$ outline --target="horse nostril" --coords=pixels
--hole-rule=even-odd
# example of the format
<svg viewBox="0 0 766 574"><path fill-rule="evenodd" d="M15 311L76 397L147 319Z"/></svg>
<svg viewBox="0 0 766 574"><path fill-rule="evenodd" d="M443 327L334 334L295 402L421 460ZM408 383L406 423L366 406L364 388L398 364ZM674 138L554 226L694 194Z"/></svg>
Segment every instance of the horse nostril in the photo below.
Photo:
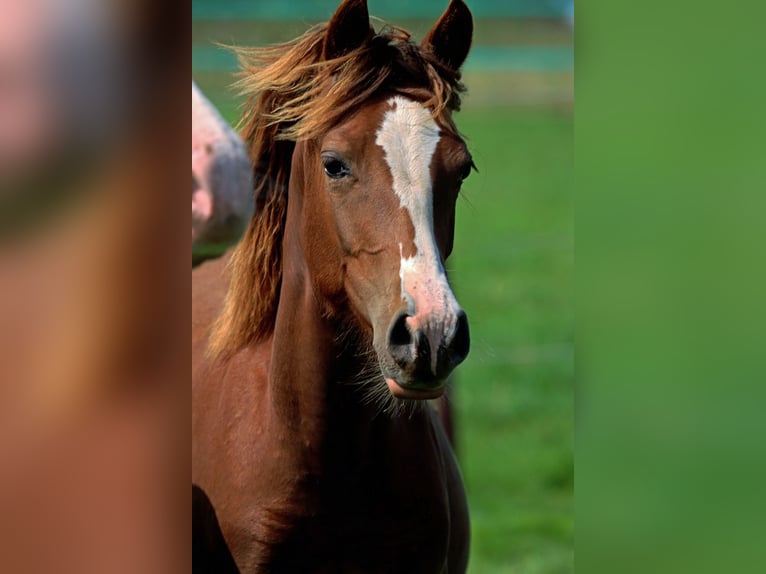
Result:
<svg viewBox="0 0 766 574"><path fill-rule="evenodd" d="M413 337L407 322L408 316L406 312L402 311L397 314L392 322L388 332L388 350L391 356L399 367L404 369L411 363L414 357L413 342Z"/></svg>
<svg viewBox="0 0 766 574"><path fill-rule="evenodd" d="M412 336L407 323L408 315L404 312L400 312L395 318L390 327L388 337L388 342L390 347L410 345L412 342Z"/></svg>
<svg viewBox="0 0 766 574"><path fill-rule="evenodd" d="M463 361L468 355L470 347L470 335L467 317L464 311L460 311L457 316L457 320L453 336L449 346L452 356L452 364L455 366Z"/></svg>

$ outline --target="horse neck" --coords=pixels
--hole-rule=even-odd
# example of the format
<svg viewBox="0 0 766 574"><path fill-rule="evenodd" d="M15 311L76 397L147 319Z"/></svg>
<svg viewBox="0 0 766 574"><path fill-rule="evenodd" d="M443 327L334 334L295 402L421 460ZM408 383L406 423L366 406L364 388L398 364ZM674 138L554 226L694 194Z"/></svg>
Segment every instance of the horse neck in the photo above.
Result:
<svg viewBox="0 0 766 574"><path fill-rule="evenodd" d="M269 388L270 402L276 417L292 430L310 436L316 436L322 433L320 426L326 408L333 364L334 338L317 307L308 278L288 274L283 279L273 338Z"/></svg>
<svg viewBox="0 0 766 574"><path fill-rule="evenodd" d="M367 369L367 355L357 347L349 347L339 340L338 326L319 303L320 298L314 290L297 233L297 218L298 205L289 205L283 246L283 276L272 344L268 390L272 429L285 436L290 449L303 459L299 464L323 464L322 455L325 445L352 435L360 446L358 454L363 455L365 437L386 427L384 417L377 417L375 409L363 403L364 394L353 382L354 378ZM299 204L298 196L291 188L291 203Z"/></svg>

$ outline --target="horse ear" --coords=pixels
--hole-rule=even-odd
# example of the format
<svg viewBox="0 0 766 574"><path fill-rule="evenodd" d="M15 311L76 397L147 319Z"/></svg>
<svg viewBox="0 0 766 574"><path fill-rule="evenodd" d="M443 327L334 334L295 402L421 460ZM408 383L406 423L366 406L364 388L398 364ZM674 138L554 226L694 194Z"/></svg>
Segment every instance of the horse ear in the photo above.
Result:
<svg viewBox="0 0 766 574"><path fill-rule="evenodd" d="M422 41L421 46L432 51L444 64L454 70L459 70L466 58L470 49L473 31L473 21L471 13L466 4L461 0L450 0L448 7Z"/></svg>
<svg viewBox="0 0 766 574"><path fill-rule="evenodd" d="M366 0L344 0L330 20L326 33L324 43L324 59L327 60L339 57L361 46L373 33L369 20L369 15Z"/></svg>

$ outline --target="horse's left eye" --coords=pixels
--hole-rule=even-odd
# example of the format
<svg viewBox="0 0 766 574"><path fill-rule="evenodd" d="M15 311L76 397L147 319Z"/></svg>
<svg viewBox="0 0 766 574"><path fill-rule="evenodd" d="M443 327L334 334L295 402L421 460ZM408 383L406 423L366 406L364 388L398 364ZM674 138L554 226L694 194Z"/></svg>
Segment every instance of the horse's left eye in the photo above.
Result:
<svg viewBox="0 0 766 574"><path fill-rule="evenodd" d="M328 157L323 159L324 172L331 178L336 179L344 177L350 173L349 169L343 161L333 157Z"/></svg>

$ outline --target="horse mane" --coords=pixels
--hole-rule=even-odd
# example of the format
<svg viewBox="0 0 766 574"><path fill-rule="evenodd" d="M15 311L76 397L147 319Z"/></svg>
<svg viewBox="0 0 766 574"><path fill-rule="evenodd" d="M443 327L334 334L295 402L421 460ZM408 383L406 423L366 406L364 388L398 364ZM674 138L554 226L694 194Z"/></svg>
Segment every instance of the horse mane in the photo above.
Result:
<svg viewBox="0 0 766 574"><path fill-rule="evenodd" d="M405 30L387 25L369 36L360 46L336 58L325 60L322 54L328 23L322 23L290 42L262 48L235 48L241 68L235 85L247 99L239 128L248 148L254 168L255 210L242 239L233 251L230 261L230 284L222 311L214 324L208 350L214 355L230 355L246 345L267 338L274 330L282 273L281 251L287 208L287 193L293 151L297 140L319 137L371 98L381 93L398 93L421 101L445 130L457 133L449 112L460 110L460 93L465 91L459 71L452 69L436 57L430 49L415 44Z"/></svg>

